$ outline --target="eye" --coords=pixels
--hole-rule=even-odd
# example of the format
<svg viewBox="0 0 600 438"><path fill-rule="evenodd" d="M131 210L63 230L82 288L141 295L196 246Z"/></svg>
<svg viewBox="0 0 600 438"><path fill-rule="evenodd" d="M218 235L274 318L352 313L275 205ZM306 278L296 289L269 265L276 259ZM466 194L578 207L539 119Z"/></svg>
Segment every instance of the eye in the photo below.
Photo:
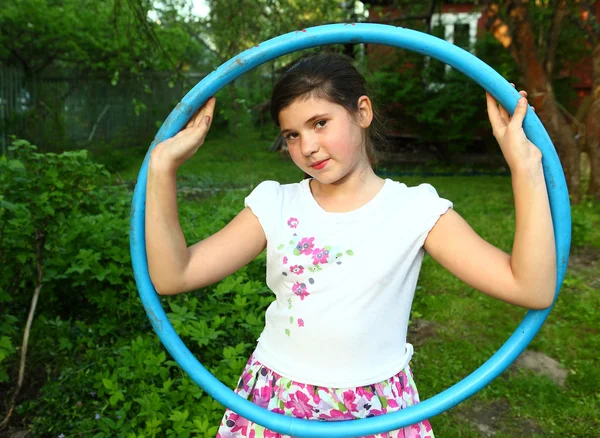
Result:
<svg viewBox="0 0 600 438"><path fill-rule="evenodd" d="M319 128L321 128L325 127L325 126L327 122L326 120L318 120L320 121L316 122L315 126Z"/></svg>
<svg viewBox="0 0 600 438"><path fill-rule="evenodd" d="M285 136L285 140L288 141L294 140L297 136L297 134L295 133L290 133Z"/></svg>

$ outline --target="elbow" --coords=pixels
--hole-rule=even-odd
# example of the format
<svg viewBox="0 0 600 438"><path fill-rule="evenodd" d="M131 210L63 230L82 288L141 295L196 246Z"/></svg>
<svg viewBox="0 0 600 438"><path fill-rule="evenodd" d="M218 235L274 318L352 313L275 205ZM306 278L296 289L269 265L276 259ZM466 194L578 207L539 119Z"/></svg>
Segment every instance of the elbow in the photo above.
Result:
<svg viewBox="0 0 600 438"><path fill-rule="evenodd" d="M155 290L158 295L165 296L173 295L173 293L172 292L162 288L155 285L154 286Z"/></svg>
<svg viewBox="0 0 600 438"><path fill-rule="evenodd" d="M554 298L553 297L550 299L544 298L531 303L526 306L527 309L532 310L544 310L552 306L553 302L554 302Z"/></svg>
<svg viewBox="0 0 600 438"><path fill-rule="evenodd" d="M152 282L154 288L157 294L163 296L177 295L180 291L173 285L168 282L162 282L157 279L153 278L150 273L150 278Z"/></svg>
<svg viewBox="0 0 600 438"><path fill-rule="evenodd" d="M537 291L537 293L531 295L532 299L524 306L531 310L543 310L547 309L553 305L555 297L555 282L551 283L553 284L542 289Z"/></svg>

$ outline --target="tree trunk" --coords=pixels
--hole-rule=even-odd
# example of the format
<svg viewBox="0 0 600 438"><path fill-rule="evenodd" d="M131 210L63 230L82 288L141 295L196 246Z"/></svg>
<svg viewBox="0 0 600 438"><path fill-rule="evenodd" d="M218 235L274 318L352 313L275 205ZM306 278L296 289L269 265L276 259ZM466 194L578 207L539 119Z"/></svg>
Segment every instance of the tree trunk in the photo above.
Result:
<svg viewBox="0 0 600 438"><path fill-rule="evenodd" d="M588 188L588 193L600 201L600 38L595 44L592 55L593 69L593 86L591 95L592 101L585 120L586 134L585 148L590 160L590 182Z"/></svg>
<svg viewBox="0 0 600 438"><path fill-rule="evenodd" d="M530 97L530 102L536 109L537 113L545 127L555 146L564 171L572 202L577 203L580 199L580 149L575 140L571 129L562 113L560 112L552 86L542 60L540 60L536 52L536 47L532 24L528 15L526 4L521 0L510 1L509 12L510 22L513 32L513 43L525 81L525 85Z"/></svg>

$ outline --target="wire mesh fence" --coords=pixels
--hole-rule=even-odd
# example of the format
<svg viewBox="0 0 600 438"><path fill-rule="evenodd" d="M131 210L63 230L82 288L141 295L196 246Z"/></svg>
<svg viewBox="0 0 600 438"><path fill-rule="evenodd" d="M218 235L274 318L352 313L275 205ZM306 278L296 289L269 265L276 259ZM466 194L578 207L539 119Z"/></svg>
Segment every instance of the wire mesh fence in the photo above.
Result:
<svg viewBox="0 0 600 438"><path fill-rule="evenodd" d="M20 70L0 65L0 143L4 154L12 135L29 140L43 150L55 151L106 143L118 148L143 144L151 140L158 127L176 104L190 87L173 80L168 74L150 73L142 77L122 78L117 82L94 76L82 77L69 75L65 73L30 77ZM205 75L191 72L188 76L188 83L197 83Z"/></svg>

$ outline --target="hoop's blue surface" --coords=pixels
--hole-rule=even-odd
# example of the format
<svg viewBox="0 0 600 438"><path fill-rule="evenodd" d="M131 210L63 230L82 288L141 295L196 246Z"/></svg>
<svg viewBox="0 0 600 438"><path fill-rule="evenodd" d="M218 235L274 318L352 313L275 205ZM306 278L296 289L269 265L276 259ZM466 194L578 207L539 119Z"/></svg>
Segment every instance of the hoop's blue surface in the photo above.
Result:
<svg viewBox="0 0 600 438"><path fill-rule="evenodd" d="M133 199L130 235L130 244L135 277L143 304L157 334L172 356L197 384L218 401L242 416L277 432L294 436L311 437L333 436L338 437L349 437L373 434L400 428L434 416L456 405L481 389L508 367L522 352L540 329L551 309L530 311L506 343L482 366L454 386L419 404L397 412L357 421L319 422L297 419L269 412L238 396L209 373L190 352L175 332L164 311L149 277L145 245L145 207L147 172L149 153L156 144L176 134L199 107L224 86L254 67L285 54L317 46L341 43L368 43L388 45L403 48L436 58L469 76L489 92L512 113L520 96L510 84L489 66L471 54L447 42L427 34L403 28L376 24L333 24L292 32L270 40L245 51L222 65L205 78L189 92L170 114L158 132L141 167ZM554 226L558 267L556 297L564 277L568 261L571 235L571 223L569 198L562 168L550 139L536 114L529 108L524 124L526 135L542 150L544 171L548 189Z"/></svg>

